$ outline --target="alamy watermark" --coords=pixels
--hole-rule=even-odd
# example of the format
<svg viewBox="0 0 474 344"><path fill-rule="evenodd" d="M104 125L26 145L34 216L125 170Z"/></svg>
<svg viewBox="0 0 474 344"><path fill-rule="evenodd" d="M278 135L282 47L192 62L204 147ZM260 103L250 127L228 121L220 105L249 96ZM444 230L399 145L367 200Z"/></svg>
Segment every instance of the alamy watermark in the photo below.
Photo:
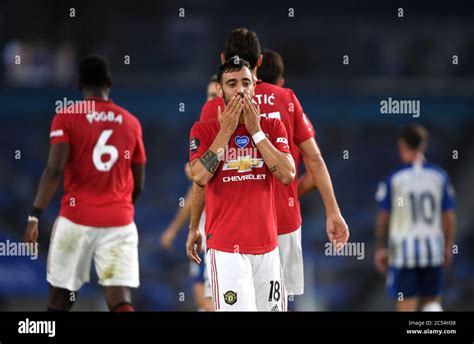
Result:
<svg viewBox="0 0 474 344"><path fill-rule="evenodd" d="M380 101L380 114L405 114L412 115L413 118L418 118L421 114L421 109L420 100L402 100L392 99L392 97L388 97L390 98L386 99Z"/></svg>
<svg viewBox="0 0 474 344"><path fill-rule="evenodd" d="M95 112L95 100L69 100L65 97L61 100L55 100L55 112L65 114L77 114L90 113Z"/></svg>
<svg viewBox="0 0 474 344"><path fill-rule="evenodd" d="M31 260L36 260L38 257L38 243L33 243L19 242L11 241L8 239L4 242L0 242L0 256L29 256Z"/></svg>
<svg viewBox="0 0 474 344"><path fill-rule="evenodd" d="M45 334L49 337L55 337L56 330L55 321L43 321L31 320L28 318L18 323L18 334Z"/></svg>
<svg viewBox="0 0 474 344"><path fill-rule="evenodd" d="M229 147L227 144L225 148L218 148L217 153L218 160L223 161L230 161L237 160L244 157L256 159L258 156L258 149L255 147L249 147L239 148Z"/></svg>
<svg viewBox="0 0 474 344"><path fill-rule="evenodd" d="M325 256L352 256L357 257L358 260L363 260L365 256L365 242L351 242L347 243L338 250L337 247L337 241L327 242L325 245Z"/></svg>

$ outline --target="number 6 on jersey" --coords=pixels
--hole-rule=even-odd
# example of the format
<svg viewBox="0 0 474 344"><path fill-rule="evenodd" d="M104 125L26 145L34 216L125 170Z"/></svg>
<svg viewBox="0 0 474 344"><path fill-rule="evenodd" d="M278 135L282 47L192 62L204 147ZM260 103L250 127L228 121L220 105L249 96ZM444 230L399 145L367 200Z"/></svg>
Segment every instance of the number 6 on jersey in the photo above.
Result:
<svg viewBox="0 0 474 344"><path fill-rule="evenodd" d="M114 165L118 158L118 151L116 147L112 145L108 145L106 144L113 132L110 128L109 130L104 130L101 134L94 148L93 153L93 161L94 165L98 171L105 172L109 171ZM109 161L104 162L102 160L102 156L106 154L110 155Z"/></svg>

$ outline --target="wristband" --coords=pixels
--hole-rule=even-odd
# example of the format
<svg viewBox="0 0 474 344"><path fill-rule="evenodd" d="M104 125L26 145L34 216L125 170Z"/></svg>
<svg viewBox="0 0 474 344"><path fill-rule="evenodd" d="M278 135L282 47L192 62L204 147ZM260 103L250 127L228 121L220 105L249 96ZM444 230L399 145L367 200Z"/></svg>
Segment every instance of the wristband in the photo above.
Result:
<svg viewBox="0 0 474 344"><path fill-rule="evenodd" d="M253 135L252 134L252 138L253 140L255 145L256 145L267 137L266 136L261 130L259 131Z"/></svg>
<svg viewBox="0 0 474 344"><path fill-rule="evenodd" d="M39 208L33 207L30 213L30 216L37 218L39 221L39 217L40 218L43 211L43 210Z"/></svg>
<svg viewBox="0 0 474 344"><path fill-rule="evenodd" d="M38 223L39 221L39 219L37 217L33 216L29 215L31 216L28 216L28 222L34 222Z"/></svg>

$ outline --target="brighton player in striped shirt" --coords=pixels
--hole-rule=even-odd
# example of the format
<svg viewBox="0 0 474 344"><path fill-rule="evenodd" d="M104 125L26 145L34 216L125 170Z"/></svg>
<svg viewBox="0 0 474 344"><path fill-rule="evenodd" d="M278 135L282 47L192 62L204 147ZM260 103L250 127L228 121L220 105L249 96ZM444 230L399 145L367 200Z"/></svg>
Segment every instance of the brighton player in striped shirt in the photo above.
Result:
<svg viewBox="0 0 474 344"><path fill-rule="evenodd" d="M378 271L387 274L387 285L390 296L396 300L396 310L401 311L441 311L441 295L443 283L443 267L447 267L451 264L455 227L455 200L454 191L447 173L438 166L425 160L424 153L427 147L428 133L421 125L413 124L403 129L398 141L398 148L403 164L392 172L379 185L376 198L380 209L376 220L376 245L375 264Z"/></svg>

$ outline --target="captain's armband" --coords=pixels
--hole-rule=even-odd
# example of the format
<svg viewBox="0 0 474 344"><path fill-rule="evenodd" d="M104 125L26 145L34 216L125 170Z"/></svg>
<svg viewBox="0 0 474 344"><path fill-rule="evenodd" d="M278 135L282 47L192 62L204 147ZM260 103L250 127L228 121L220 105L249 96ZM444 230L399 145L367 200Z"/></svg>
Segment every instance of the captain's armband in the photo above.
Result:
<svg viewBox="0 0 474 344"><path fill-rule="evenodd" d="M217 154L209 150L202 155L199 159L203 165L211 174L215 173L219 165L220 160L219 162L218 156Z"/></svg>

